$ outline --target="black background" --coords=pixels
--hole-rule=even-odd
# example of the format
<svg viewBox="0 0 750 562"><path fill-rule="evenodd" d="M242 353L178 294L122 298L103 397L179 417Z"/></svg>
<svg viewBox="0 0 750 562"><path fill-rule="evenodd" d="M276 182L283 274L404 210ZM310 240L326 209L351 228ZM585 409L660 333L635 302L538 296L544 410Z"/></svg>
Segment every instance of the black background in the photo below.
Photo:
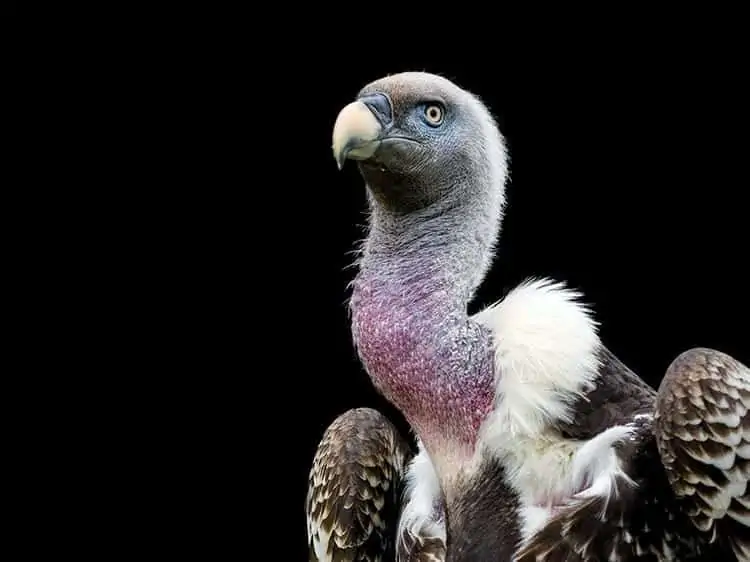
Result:
<svg viewBox="0 0 750 562"><path fill-rule="evenodd" d="M101 127L123 138L117 151L92 133L92 150L77 169L96 179L94 229L83 230L79 239L112 262L109 270L97 264L83 291L101 291L95 316L117 324L117 333L104 330L105 320L90 322L95 342L73 348L104 357L95 366L101 380L117 385L111 394L96 394L97 417L83 417L84 436L101 430L106 415L117 420L117 429L81 442L88 452L109 448L113 456L86 467L84 478L104 478L103 488L120 494L98 498L105 509L135 508L116 547L161 538L165 552L205 550L210 559L238 548L251 558L306 560L304 505L308 473L317 443L329 422L349 408L370 405L401 419L371 387L351 345L346 306L352 248L363 233L365 190L352 164L339 173L331 153L331 130L338 111L370 80L407 69L440 73L480 96L496 115L512 157L506 217L495 263L475 303L488 305L527 276L552 276L582 290L601 324L601 339L629 366L655 386L674 356L693 346L715 347L750 365L747 331L750 303L747 288L748 94L740 38L718 24L709 37L704 26L683 27L670 20L651 30L582 25L591 36L563 26L557 32L515 33L515 19L503 18L481 46L385 21L371 10L365 27L360 20L313 25L314 14L290 9L289 21L268 21L260 14L203 18L199 9L185 21L176 15L154 24L150 14L120 35L103 62L84 68L97 84L81 94L85 104L103 104ZM431 25L436 14L427 10L420 21ZM99 48L96 42L84 45L87 57ZM460 26L461 33L479 35L472 26Z"/></svg>

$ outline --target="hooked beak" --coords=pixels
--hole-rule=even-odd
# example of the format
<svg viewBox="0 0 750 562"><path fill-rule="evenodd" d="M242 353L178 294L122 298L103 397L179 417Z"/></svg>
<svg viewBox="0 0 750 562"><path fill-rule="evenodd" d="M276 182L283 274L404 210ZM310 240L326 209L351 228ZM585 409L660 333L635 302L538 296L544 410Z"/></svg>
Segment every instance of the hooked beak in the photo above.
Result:
<svg viewBox="0 0 750 562"><path fill-rule="evenodd" d="M342 169L346 159L361 160L366 160L375 154L392 121L392 108L391 103L387 96L380 93L364 96L346 106L340 111L333 128L333 153L339 169Z"/></svg>

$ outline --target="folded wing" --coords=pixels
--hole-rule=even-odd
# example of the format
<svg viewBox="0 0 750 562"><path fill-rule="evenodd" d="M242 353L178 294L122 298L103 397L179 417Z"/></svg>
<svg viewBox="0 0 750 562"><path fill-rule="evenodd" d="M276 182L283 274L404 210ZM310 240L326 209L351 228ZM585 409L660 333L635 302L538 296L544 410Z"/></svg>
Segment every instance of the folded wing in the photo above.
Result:
<svg viewBox="0 0 750 562"><path fill-rule="evenodd" d="M696 348L679 355L669 367L658 392L654 429L660 454L667 476L675 495L695 527L734 552L739 561L750 560L750 498L747 490L750 472L750 369L727 354L704 348Z"/></svg>
<svg viewBox="0 0 750 562"><path fill-rule="evenodd" d="M368 408L351 409L335 419L325 432L317 449L310 474L306 506L309 552L309 562L391 562L395 555L394 546L400 508L400 486L405 466L412 454L408 445L391 422L378 412Z"/></svg>

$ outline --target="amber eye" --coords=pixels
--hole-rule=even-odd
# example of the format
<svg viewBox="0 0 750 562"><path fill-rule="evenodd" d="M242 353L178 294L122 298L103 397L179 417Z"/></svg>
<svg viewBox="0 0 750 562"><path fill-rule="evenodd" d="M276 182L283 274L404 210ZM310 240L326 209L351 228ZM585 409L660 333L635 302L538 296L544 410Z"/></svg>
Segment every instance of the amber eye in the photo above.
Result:
<svg viewBox="0 0 750 562"><path fill-rule="evenodd" d="M443 108L439 105L435 104L431 104L426 106L425 111L425 117L427 121L430 125L436 126L440 125L443 121L444 117L444 112Z"/></svg>

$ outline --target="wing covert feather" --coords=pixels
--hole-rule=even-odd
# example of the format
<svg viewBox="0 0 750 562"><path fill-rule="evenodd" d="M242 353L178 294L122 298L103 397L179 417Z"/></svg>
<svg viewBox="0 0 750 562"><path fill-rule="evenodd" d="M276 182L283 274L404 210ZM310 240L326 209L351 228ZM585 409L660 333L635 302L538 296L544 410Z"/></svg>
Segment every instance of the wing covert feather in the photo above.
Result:
<svg viewBox="0 0 750 562"><path fill-rule="evenodd" d="M395 533L398 521L400 484L405 464L411 455L407 442L402 438L393 424L377 411L367 408L356 408L348 411L336 418L325 431L317 449L310 473L306 508L310 562L384 562L393 560Z"/></svg>
<svg viewBox="0 0 750 562"><path fill-rule="evenodd" d="M671 363L659 388L655 419L655 431L658 447L667 476L676 496L695 527L733 550L740 561L750 560L750 498L747 490L750 468L750 369L727 354L707 348L695 348L680 355Z"/></svg>

